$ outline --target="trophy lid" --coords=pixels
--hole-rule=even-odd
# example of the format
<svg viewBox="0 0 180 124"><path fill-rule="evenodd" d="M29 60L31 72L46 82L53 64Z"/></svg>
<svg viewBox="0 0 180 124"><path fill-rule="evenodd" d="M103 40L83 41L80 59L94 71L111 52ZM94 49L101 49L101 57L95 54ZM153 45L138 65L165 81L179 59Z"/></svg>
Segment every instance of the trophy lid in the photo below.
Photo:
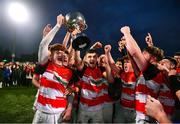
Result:
<svg viewBox="0 0 180 124"><path fill-rule="evenodd" d="M82 50L87 49L90 45L91 40L84 34L83 35L79 35L74 39L72 43L72 47L76 50Z"/></svg>

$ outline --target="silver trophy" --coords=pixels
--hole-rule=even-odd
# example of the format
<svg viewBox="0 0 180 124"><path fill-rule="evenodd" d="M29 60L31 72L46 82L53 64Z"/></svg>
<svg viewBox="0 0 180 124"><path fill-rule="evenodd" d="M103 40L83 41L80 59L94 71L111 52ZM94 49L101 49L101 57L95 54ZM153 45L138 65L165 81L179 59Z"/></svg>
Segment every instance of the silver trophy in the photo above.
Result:
<svg viewBox="0 0 180 124"><path fill-rule="evenodd" d="M69 32L73 32L75 29L81 31L82 33L82 31L87 29L87 25L84 17L80 12L71 12L65 15L65 25L67 29ZM90 40L85 34L79 34L73 38L73 40L72 45L75 50L81 50L85 49L89 47L91 41Z"/></svg>

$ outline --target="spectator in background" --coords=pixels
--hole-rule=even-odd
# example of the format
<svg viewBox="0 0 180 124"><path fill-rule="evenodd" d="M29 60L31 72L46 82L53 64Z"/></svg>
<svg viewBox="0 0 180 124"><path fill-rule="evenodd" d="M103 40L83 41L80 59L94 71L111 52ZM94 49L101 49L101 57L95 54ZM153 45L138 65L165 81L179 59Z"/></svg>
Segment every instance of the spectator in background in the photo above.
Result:
<svg viewBox="0 0 180 124"><path fill-rule="evenodd" d="M10 86L11 81L10 83L11 80L10 79L11 72L9 66L9 64L5 64L4 70L3 71L4 85L6 87Z"/></svg>
<svg viewBox="0 0 180 124"><path fill-rule="evenodd" d="M18 66L15 62L15 65L14 63L11 69L12 71L12 84L14 85L18 85L19 87L20 83L20 79L21 71L19 67L19 64Z"/></svg>
<svg viewBox="0 0 180 124"><path fill-rule="evenodd" d="M25 69L26 73L26 86L29 86L27 87L31 86L31 83L34 71L34 65L29 63L28 63Z"/></svg>
<svg viewBox="0 0 180 124"><path fill-rule="evenodd" d="M2 88L4 80L3 78L3 74L4 62L0 62L0 88Z"/></svg>

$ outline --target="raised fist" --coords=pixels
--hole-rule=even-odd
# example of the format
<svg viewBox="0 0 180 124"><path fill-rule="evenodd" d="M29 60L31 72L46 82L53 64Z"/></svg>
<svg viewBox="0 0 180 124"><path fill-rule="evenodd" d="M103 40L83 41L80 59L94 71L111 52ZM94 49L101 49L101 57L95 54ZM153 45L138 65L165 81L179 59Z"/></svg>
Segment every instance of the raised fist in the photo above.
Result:
<svg viewBox="0 0 180 124"><path fill-rule="evenodd" d="M122 51L125 47L126 43L126 41L123 36L120 41L118 43L119 47L119 51L122 52Z"/></svg>
<svg viewBox="0 0 180 124"><path fill-rule="evenodd" d="M44 28L43 31L43 37L45 37L52 29L52 28L51 24L47 24Z"/></svg>
<svg viewBox="0 0 180 124"><path fill-rule="evenodd" d="M57 24L61 26L64 22L64 16L61 14L57 16Z"/></svg>
<svg viewBox="0 0 180 124"><path fill-rule="evenodd" d="M102 43L98 41L90 48L95 49L102 48Z"/></svg>
<svg viewBox="0 0 180 124"><path fill-rule="evenodd" d="M104 48L105 53L109 53L111 50L111 45L106 45Z"/></svg>
<svg viewBox="0 0 180 124"><path fill-rule="evenodd" d="M129 34L130 32L130 28L127 26L125 26L121 28L120 31L124 34Z"/></svg>

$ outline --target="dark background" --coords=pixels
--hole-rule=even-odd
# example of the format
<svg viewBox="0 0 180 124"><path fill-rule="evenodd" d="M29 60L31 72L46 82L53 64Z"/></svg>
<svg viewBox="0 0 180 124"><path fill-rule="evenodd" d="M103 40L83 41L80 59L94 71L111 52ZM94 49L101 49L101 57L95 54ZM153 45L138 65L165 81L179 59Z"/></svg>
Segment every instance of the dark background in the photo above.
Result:
<svg viewBox="0 0 180 124"><path fill-rule="evenodd" d="M12 45L14 41L16 44L16 57L26 58L26 56L29 60L36 61L37 55L38 47L42 37L42 31L45 25L49 23L53 26L56 24L56 16L61 13L64 15L69 12L73 12L78 11L82 13L85 17L88 25L88 29L83 33L86 33L94 43L96 41L100 41L104 44L111 44L113 47L112 53L115 59L119 56L118 46L117 43L121 36L122 36L119 30L122 26L126 25L130 26L132 34L142 49L146 46L144 38L149 31L152 35L155 45L163 49L166 55L173 55L176 51L180 51L180 24L180 0L0 0L0 58L10 57L12 52ZM29 12L29 19L27 23L21 24L14 23L10 18L7 12L7 7L9 3L14 1L18 1L23 3L27 8ZM54 40L53 43L62 41L66 32L65 28L61 28Z"/></svg>

